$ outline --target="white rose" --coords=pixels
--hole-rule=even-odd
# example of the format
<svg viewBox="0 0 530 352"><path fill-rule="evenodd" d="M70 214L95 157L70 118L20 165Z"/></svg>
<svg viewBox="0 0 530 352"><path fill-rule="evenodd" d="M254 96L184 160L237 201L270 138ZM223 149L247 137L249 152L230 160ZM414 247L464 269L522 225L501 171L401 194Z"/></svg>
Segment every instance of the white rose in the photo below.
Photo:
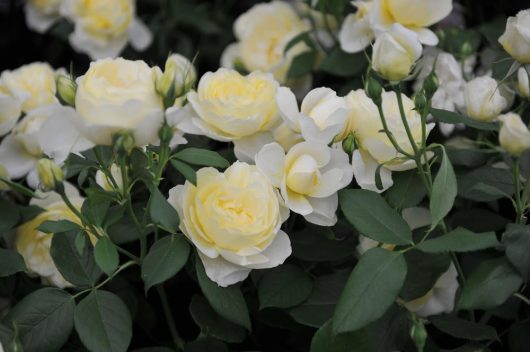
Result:
<svg viewBox="0 0 530 352"><path fill-rule="evenodd" d="M530 97L530 88L529 75L525 67L522 67L518 69L517 79L518 77L518 90L522 97L529 99Z"/></svg>
<svg viewBox="0 0 530 352"><path fill-rule="evenodd" d="M355 13L347 15L342 24L339 34L339 40L341 47L345 52L354 53L362 51L371 43L374 38L374 34L370 20L370 14L373 4L373 0L358 0L352 1L352 5L356 7L357 9Z"/></svg>
<svg viewBox="0 0 530 352"><path fill-rule="evenodd" d="M372 68L383 77L391 81L398 81L407 77L416 61L420 58L422 51L422 46L416 33L407 29L399 24L394 24L388 31L378 36L375 42L372 57Z"/></svg>
<svg viewBox="0 0 530 352"><path fill-rule="evenodd" d="M62 0L27 0L25 7L25 14L26 22L29 28L43 34L60 18L59 14L59 10Z"/></svg>
<svg viewBox="0 0 530 352"><path fill-rule="evenodd" d="M327 144L333 141L339 141L347 137L346 129L347 115L346 105L344 99L338 96L332 89L323 87L313 89L305 96L299 110L295 95L288 87L281 87L278 91L276 98L281 115L283 119L290 129L297 133L301 133L306 140Z"/></svg>
<svg viewBox="0 0 530 352"><path fill-rule="evenodd" d="M391 171L402 171L415 168L417 164L412 160L405 160L401 154L397 151L385 133L381 132L383 128L377 107L362 89L348 93L346 100L349 110L349 124L351 131L353 131L358 142L359 149L355 150L352 156L353 169L355 178L361 188L379 192L389 188L392 184ZM413 149L402 121L395 92L382 92L382 107L388 127L400 148L409 153L413 154ZM421 142L422 130L422 123L420 115L416 111L413 101L406 96L402 95L403 106L407 121L414 141L418 146ZM379 190L376 186L375 179L375 174L379 165L383 165L380 169L380 173L383 189ZM426 130L428 136L435 124L429 123Z"/></svg>
<svg viewBox="0 0 530 352"><path fill-rule="evenodd" d="M46 63L35 62L21 67L13 71L5 70L0 76L0 93L10 96L18 100L21 105L22 111L26 113L32 109L42 106L56 103L58 102L55 96L56 90L55 77L55 73L51 66Z"/></svg>
<svg viewBox="0 0 530 352"><path fill-rule="evenodd" d="M288 218L288 210L283 207L278 194L269 181L256 167L240 162L236 162L222 173L213 168L202 168L197 173L197 186L187 182L170 190L168 202L177 209L180 220L180 229L196 247L208 277L219 285L224 287L245 279L252 269L272 268L282 264L291 253L290 239L281 229L281 224Z"/></svg>
<svg viewBox="0 0 530 352"><path fill-rule="evenodd" d="M420 43L427 45L434 46L438 43L438 38L428 27L440 21L448 15L449 15L452 9L452 0L374 0L372 5L371 18L372 25L377 35L386 30L396 22L418 33Z"/></svg>
<svg viewBox="0 0 530 352"><path fill-rule="evenodd" d="M336 211L338 204L338 196L337 191L347 186L351 182L353 175L347 154L343 150L331 148L326 145L312 142L301 142L291 148L286 155L279 143L266 144L256 156L256 167L265 174L276 188L280 189L281 193L286 205L293 211L304 216L307 221L322 226L332 226L337 222Z"/></svg>
<svg viewBox="0 0 530 352"><path fill-rule="evenodd" d="M141 51L147 48L152 42L152 35L147 26L138 19L135 14L135 0L63 0L60 10L61 15L74 22L74 31L69 37L70 44L76 51L86 53L94 60L99 59L117 57L129 42L135 50Z"/></svg>
<svg viewBox="0 0 530 352"><path fill-rule="evenodd" d="M494 120L508 105L507 99L502 95L496 80L487 76L483 76L474 79L468 82L465 88L465 102L467 114L469 117L482 122L489 122Z"/></svg>
<svg viewBox="0 0 530 352"><path fill-rule="evenodd" d="M499 134L499 142L502 148L506 150L513 155L517 156L525 151L530 149L530 132L526 124L522 120L520 116L514 113L509 113L499 116L498 118L501 123L501 128Z"/></svg>
<svg viewBox="0 0 530 352"><path fill-rule="evenodd" d="M6 134L12 130L21 114L21 108L18 100L10 96L5 95L0 93L0 137Z"/></svg>
<svg viewBox="0 0 530 352"><path fill-rule="evenodd" d="M75 122L86 138L97 144L110 145L114 134L123 131L127 131L133 134L136 145L141 146L156 142L158 138L157 133L163 122L163 107L162 100L155 90L155 81L161 71L156 67L152 68L142 61L132 61L119 58L117 59L105 59L92 62L87 72L76 80L77 88L75 103L76 109L79 114Z"/></svg>
<svg viewBox="0 0 530 352"><path fill-rule="evenodd" d="M179 54L172 54L166 60L164 73L156 82L158 92L164 96L166 96L173 87L175 97L181 97L191 89L195 85L197 78L196 70L192 63L185 57ZM180 105L178 101L174 103L175 107Z"/></svg>
<svg viewBox="0 0 530 352"><path fill-rule="evenodd" d="M515 17L509 17L507 21L505 32L499 38L499 42L510 55L516 60L522 64L530 64L530 10L528 9L519 12Z"/></svg>
<svg viewBox="0 0 530 352"><path fill-rule="evenodd" d="M285 54L286 45L295 37L301 33L307 31L309 27L296 13L288 3L279 1L254 5L250 10L238 17L234 24L234 33L238 41L235 45L231 45L226 48L231 51L223 55L223 62L229 69L234 67L234 58L238 58L248 71L259 71L272 73L277 81L283 83L287 82L287 73L293 58L308 48L302 41Z"/></svg>

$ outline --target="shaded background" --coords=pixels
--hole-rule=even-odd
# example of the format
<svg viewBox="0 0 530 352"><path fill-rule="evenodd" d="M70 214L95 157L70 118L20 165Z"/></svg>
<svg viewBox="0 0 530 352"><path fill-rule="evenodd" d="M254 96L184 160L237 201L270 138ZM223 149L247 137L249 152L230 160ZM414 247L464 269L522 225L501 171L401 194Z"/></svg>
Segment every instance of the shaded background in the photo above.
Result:
<svg viewBox="0 0 530 352"><path fill-rule="evenodd" d="M154 41L147 51L139 53L128 48L122 53L123 57L131 59L142 59L149 63L162 66L169 52L180 53L192 59L198 52L197 64L201 73L218 68L220 55L227 44L234 41L232 26L235 18L255 4L263 1L253 0L137 0L137 14L150 28L154 35ZM0 0L0 70L13 69L30 62L39 61L49 62L55 68L63 67L69 68L72 63L75 74L82 74L87 68L90 61L86 55L77 53L71 49L67 41L67 36L72 27L65 21L58 22L47 34L42 35L27 28L24 16L24 0ZM512 16L519 10L530 7L530 0L460 0L467 10L465 14L468 26L473 26L493 19L499 16ZM348 12L352 8L347 6Z"/></svg>

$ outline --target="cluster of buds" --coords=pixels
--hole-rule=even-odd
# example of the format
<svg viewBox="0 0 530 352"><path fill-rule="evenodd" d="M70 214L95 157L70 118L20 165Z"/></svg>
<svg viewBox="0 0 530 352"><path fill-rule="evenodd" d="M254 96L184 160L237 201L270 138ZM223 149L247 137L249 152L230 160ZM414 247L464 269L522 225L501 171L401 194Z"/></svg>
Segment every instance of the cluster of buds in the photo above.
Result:
<svg viewBox="0 0 530 352"><path fill-rule="evenodd" d="M164 98L164 105L166 108L177 105L182 105L186 93L193 88L197 80L197 73L192 63L188 59L181 55L177 54L172 54L166 60L164 72L156 81L156 90Z"/></svg>

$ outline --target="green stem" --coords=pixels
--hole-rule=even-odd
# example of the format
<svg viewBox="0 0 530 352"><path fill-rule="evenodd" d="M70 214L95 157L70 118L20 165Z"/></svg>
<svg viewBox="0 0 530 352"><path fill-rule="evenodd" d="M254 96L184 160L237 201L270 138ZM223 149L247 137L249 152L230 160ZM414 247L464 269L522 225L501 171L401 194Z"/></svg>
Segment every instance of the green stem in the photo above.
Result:
<svg viewBox="0 0 530 352"><path fill-rule="evenodd" d="M120 272L133 265L137 265L139 261L132 260L128 262L127 262L122 265L110 276L95 286L91 288L81 291L71 297L75 298L74 299L83 294L91 291L96 290L104 286L120 273Z"/></svg>
<svg viewBox="0 0 530 352"><path fill-rule="evenodd" d="M524 216L525 209L525 205L521 198L521 192L520 169L520 160L518 157L514 159L513 172L514 181L515 189L515 193L516 217L515 222L522 225ZM526 199L525 202L526 204Z"/></svg>
<svg viewBox="0 0 530 352"><path fill-rule="evenodd" d="M530 306L530 299L519 293L515 293L514 296L518 298L528 305Z"/></svg>
<svg viewBox="0 0 530 352"><path fill-rule="evenodd" d="M406 156L411 159L414 159L414 155L411 154L406 152L400 147L392 133L389 129L387 124L385 115L382 107L379 103L378 108L379 114L383 129L393 146L396 150L397 152Z"/></svg>
<svg viewBox="0 0 530 352"><path fill-rule="evenodd" d="M177 350L182 350L184 346L184 342L179 335L176 326L175 321L172 315L166 293L162 285L163 284L156 286L157 291L160 297L162 305L164 312L173 341L174 344Z"/></svg>

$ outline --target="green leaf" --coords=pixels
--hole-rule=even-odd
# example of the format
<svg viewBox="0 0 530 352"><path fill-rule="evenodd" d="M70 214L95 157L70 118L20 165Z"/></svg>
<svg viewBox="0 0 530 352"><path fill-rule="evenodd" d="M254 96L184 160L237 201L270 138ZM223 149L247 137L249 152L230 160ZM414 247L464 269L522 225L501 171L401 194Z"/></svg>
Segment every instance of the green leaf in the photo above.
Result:
<svg viewBox="0 0 530 352"><path fill-rule="evenodd" d="M508 339L508 350L511 352L528 352L527 350L530 345L530 334L528 333L530 330L530 323L526 322L519 322L512 325L509 330Z"/></svg>
<svg viewBox="0 0 530 352"><path fill-rule="evenodd" d="M81 213L93 224L97 226L101 226L104 222L108 210L110 206L110 200L99 196L95 196L87 198L84 202L81 209Z"/></svg>
<svg viewBox="0 0 530 352"><path fill-rule="evenodd" d="M383 243L404 245L412 243L412 233L408 225L395 210L390 207L380 195L372 191L356 189L356 190L349 189L340 191L339 196L341 209L348 221L362 234L376 241Z"/></svg>
<svg viewBox="0 0 530 352"><path fill-rule="evenodd" d="M517 269L522 276L527 282L530 278L530 257L528 253L530 246L530 226L524 225L509 224L506 231L503 235L502 240L506 248L506 255L508 259Z"/></svg>
<svg viewBox="0 0 530 352"><path fill-rule="evenodd" d="M386 191L386 196L390 205L398 209L403 209L416 206L426 197L426 191L421 182L421 179L416 169L408 171L400 172L392 174L393 181L393 185L390 189Z"/></svg>
<svg viewBox="0 0 530 352"><path fill-rule="evenodd" d="M186 263L190 252L190 247L184 236L170 235L158 240L150 249L147 255L142 262L141 273L141 277L145 284L145 289L146 293L152 286L163 282L177 274Z"/></svg>
<svg viewBox="0 0 530 352"><path fill-rule="evenodd" d="M458 176L458 192L461 197L481 202L486 202L499 199L505 197L505 194L514 194L515 188L513 181L513 176L509 170L497 168L488 165L479 168L467 173ZM491 188L498 189L499 191L495 193L491 191ZM491 186L488 190L484 185Z"/></svg>
<svg viewBox="0 0 530 352"><path fill-rule="evenodd" d="M190 342L185 345L184 352L203 352L207 351L218 352L229 352L228 347L222 342L216 339L209 337L199 337L197 340Z"/></svg>
<svg viewBox="0 0 530 352"><path fill-rule="evenodd" d="M442 236L419 243L416 247L421 251L430 253L455 252L465 252L481 250L498 246L499 243L494 232L489 232L477 234L466 229L460 227Z"/></svg>
<svg viewBox="0 0 530 352"><path fill-rule="evenodd" d="M306 44L309 48L316 49L315 43L314 43L312 38L311 37L311 31L307 31L299 34L292 39L288 42L284 49L284 54L286 54L290 49L294 47L298 44L302 42Z"/></svg>
<svg viewBox="0 0 530 352"><path fill-rule="evenodd" d="M76 231L69 232L53 235L50 250L50 254L57 268L66 280L77 286L94 286L102 273L95 261L93 251L93 247L85 233L80 233ZM75 243L83 241L83 248L77 248L81 247Z"/></svg>
<svg viewBox="0 0 530 352"><path fill-rule="evenodd" d="M516 271L506 259L501 257L501 258L494 259L482 262L475 271L470 274L462 289L456 308L460 310L465 309L492 309L502 304L514 293L518 290L522 283L522 279Z"/></svg>
<svg viewBox="0 0 530 352"><path fill-rule="evenodd" d="M23 257L17 252L13 250L11 250L0 248L0 277L9 276L18 272L22 272L27 270Z"/></svg>
<svg viewBox="0 0 530 352"><path fill-rule="evenodd" d="M457 124L462 123L470 127L481 130L492 131L499 131L499 123L488 123L477 121L465 116L459 114L454 112L439 109L431 108L430 111L432 115L437 121L450 124Z"/></svg>
<svg viewBox="0 0 530 352"><path fill-rule="evenodd" d="M358 75L365 71L368 63L364 52L352 54L344 52L338 45L326 56L320 65L320 70L324 72L343 77L354 76Z"/></svg>
<svg viewBox="0 0 530 352"><path fill-rule="evenodd" d="M9 313L5 320L13 322L18 327L18 336L25 352L41 352L58 351L66 342L73 328L73 319L75 302L71 295L65 291L55 288L44 288L33 292L22 299Z"/></svg>
<svg viewBox="0 0 530 352"><path fill-rule="evenodd" d="M332 330L332 321L330 320L323 325L314 335L311 342L311 352L364 352L368 350L368 336L365 330L354 331L334 336Z"/></svg>
<svg viewBox="0 0 530 352"><path fill-rule="evenodd" d="M94 257L97 264L106 274L110 276L115 270L119 264L119 255L116 247L111 241L108 237L100 237L96 243L94 253Z"/></svg>
<svg viewBox="0 0 530 352"><path fill-rule="evenodd" d="M334 312L333 321L333 334L338 334L358 330L373 322L385 314L397 297L405 281L407 270L406 263L402 253L389 251L382 248L373 248L365 253L354 268Z"/></svg>
<svg viewBox="0 0 530 352"><path fill-rule="evenodd" d="M215 312L204 297L197 295L195 295L192 299L190 306L190 312L192 317L195 322L201 329L201 333L207 336L210 336L231 343L238 343L243 341L246 336L246 329L225 319Z"/></svg>
<svg viewBox="0 0 530 352"><path fill-rule="evenodd" d="M418 250L414 249L406 252L404 254L408 269L404 285L400 293L400 297L405 301L410 301L421 297L428 293L433 287L438 279L446 272L450 265L450 257L446 254L440 254L424 253Z"/></svg>
<svg viewBox="0 0 530 352"><path fill-rule="evenodd" d="M287 74L287 78L298 78L303 76L311 72L314 66L317 56L317 52L313 50L309 50L311 51L306 51L294 57L292 61L289 69Z"/></svg>
<svg viewBox="0 0 530 352"><path fill-rule="evenodd" d="M314 282L311 294L303 304L289 310L289 314L299 323L305 325L317 328L321 327L325 322L332 318L334 310L349 276L349 272L345 270L317 277Z"/></svg>
<svg viewBox="0 0 530 352"><path fill-rule="evenodd" d="M208 166L222 168L227 168L231 164L217 152L204 149L196 148L188 148L178 152L173 156L189 164L197 165L202 166Z"/></svg>
<svg viewBox="0 0 530 352"><path fill-rule="evenodd" d="M188 165L178 160L171 160L171 163L174 168L181 174L185 177L185 179L195 185L196 185L196 171Z"/></svg>
<svg viewBox="0 0 530 352"><path fill-rule="evenodd" d="M432 224L431 228L435 228L451 210L453 206L457 193L457 183L456 176L450 161L447 155L444 147L441 147L443 155L441 165L435 178L433 184L432 193L430 201L430 208L432 220Z"/></svg>
<svg viewBox="0 0 530 352"><path fill-rule="evenodd" d="M74 317L76 331L85 347L90 351L95 352L103 351L110 352L126 352L132 337L132 322L130 314L127 308L121 299L113 293L100 290L92 292L87 296L76 306Z"/></svg>
<svg viewBox="0 0 530 352"><path fill-rule="evenodd" d="M36 197L36 195L34 191L22 185L15 182L9 180L0 176L0 182L7 184L11 190L13 190L25 196L32 198Z"/></svg>
<svg viewBox="0 0 530 352"><path fill-rule="evenodd" d="M42 223L37 229L45 233L59 233L76 230L81 230L82 228L77 224L73 222L67 220L63 220L53 221L47 220Z"/></svg>
<svg viewBox="0 0 530 352"><path fill-rule="evenodd" d="M260 304L260 310L267 307L288 308L298 305L308 298L312 290L313 283L310 277L302 270L296 266L292 265L283 265L270 270L260 279L258 287L258 296Z"/></svg>
<svg viewBox="0 0 530 352"><path fill-rule="evenodd" d="M4 199L0 199L0 233L6 232L16 226L20 219L20 214L18 209L16 205Z"/></svg>
<svg viewBox="0 0 530 352"><path fill-rule="evenodd" d="M156 187L152 187L151 191L151 195L149 211L150 216L153 222L163 229L169 232L174 233L178 232L179 223L179 219L178 214L173 206L171 206L167 200Z"/></svg>
<svg viewBox="0 0 530 352"><path fill-rule="evenodd" d="M215 311L224 318L231 322L246 328L247 330L251 331L251 324L247 305L239 287L234 285L227 287L221 287L207 277L202 262L197 259L196 266L197 276L199 284L203 293Z"/></svg>
<svg viewBox="0 0 530 352"><path fill-rule="evenodd" d="M438 329L452 336L457 338L475 341L488 340L494 340L498 337L495 328L466 320L458 318L457 316L451 315L442 315L440 316L434 316L429 318L429 321Z"/></svg>

